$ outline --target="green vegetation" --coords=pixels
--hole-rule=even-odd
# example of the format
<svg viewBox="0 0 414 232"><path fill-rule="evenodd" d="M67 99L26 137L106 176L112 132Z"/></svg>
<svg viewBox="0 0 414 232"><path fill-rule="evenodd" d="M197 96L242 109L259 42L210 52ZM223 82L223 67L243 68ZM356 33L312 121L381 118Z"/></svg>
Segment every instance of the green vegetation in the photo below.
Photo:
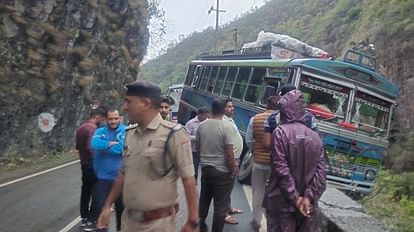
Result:
<svg viewBox="0 0 414 232"><path fill-rule="evenodd" d="M63 152L61 148L57 148L53 152L47 153L41 156L37 156L33 155L29 156L22 154L14 154L0 161L0 184L20 177L25 176L44 170L55 167L62 164L78 159L78 155L76 151Z"/></svg>
<svg viewBox="0 0 414 232"><path fill-rule="evenodd" d="M19 154L14 154L5 159L0 161L0 173L3 171L9 171L21 168L28 167L34 167L35 170L39 166L41 167L46 166L48 167L54 165L74 160L78 158L77 154L74 152L67 152L63 151L63 147L60 147L49 153L45 154L41 156L34 156L30 157Z"/></svg>
<svg viewBox="0 0 414 232"><path fill-rule="evenodd" d="M392 139L396 140L390 147L386 156L385 164L389 169L380 171L374 191L370 196L365 197L362 201L368 212L382 221L391 231L406 232L414 232L414 174L413 170L414 162L414 158L413 154L414 148L414 139L408 135L400 135Z"/></svg>
<svg viewBox="0 0 414 232"><path fill-rule="evenodd" d="M367 208L368 213L378 218L387 226L390 231L407 232L413 232L414 230L414 172L408 172L400 174L393 174L387 171L380 172L378 181L374 193L362 200L363 205Z"/></svg>
<svg viewBox="0 0 414 232"><path fill-rule="evenodd" d="M414 231L414 141L412 129L414 125L410 116L414 111L414 107L412 103L414 82L410 79L414 70L413 62L414 46L414 0L274 0L268 2L265 6L253 12L248 13L230 23L222 26L218 34L218 50L227 50L241 47L244 43L254 41L261 30L275 33L286 34L328 51L334 57L338 57L351 41L358 41L366 39L375 44L381 72L398 85L402 93L393 121L393 130L390 149L385 157L385 167L391 171L381 171L375 192L363 200L363 204L367 207L369 213L377 217L393 231ZM214 31L211 27L199 33L194 33L190 35L175 46L168 49L166 53L143 65L139 73L139 79L148 79L158 83L164 88L172 84L183 82L188 63L200 53L214 50ZM238 44L234 44L234 29L238 30Z"/></svg>

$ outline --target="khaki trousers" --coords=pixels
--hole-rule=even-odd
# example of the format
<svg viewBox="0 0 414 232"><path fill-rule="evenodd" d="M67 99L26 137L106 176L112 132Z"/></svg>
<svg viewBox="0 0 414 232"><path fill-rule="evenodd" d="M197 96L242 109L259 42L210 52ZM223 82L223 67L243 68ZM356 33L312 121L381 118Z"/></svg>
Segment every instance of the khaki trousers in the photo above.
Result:
<svg viewBox="0 0 414 232"><path fill-rule="evenodd" d="M262 206L263 200L265 193L265 183L268 178L270 174L270 170L271 166L269 165L262 165L254 163L253 165L252 176L252 188L253 194L252 198L253 214L253 219L255 224L260 225L262 218L263 215L265 214L265 210Z"/></svg>
<svg viewBox="0 0 414 232"><path fill-rule="evenodd" d="M136 220L130 216L127 209L125 209L122 215L122 222L121 224L122 228L121 232L172 232L176 230L176 214L146 223L140 222Z"/></svg>

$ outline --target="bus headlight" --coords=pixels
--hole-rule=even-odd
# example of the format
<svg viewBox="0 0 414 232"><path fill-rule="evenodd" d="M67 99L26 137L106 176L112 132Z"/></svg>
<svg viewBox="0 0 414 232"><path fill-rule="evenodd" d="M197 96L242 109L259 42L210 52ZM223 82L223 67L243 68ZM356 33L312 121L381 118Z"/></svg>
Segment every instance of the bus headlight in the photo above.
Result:
<svg viewBox="0 0 414 232"><path fill-rule="evenodd" d="M367 170L365 175L365 179L369 181L374 181L376 177L376 171L372 170Z"/></svg>

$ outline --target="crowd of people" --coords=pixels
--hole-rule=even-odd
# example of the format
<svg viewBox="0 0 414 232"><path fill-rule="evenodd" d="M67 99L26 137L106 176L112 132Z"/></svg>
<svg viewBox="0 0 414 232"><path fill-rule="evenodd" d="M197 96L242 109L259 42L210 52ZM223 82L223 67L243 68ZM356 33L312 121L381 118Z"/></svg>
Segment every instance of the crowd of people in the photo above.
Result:
<svg viewBox="0 0 414 232"><path fill-rule="evenodd" d="M111 212L116 211L116 231L174 231L176 227L176 214L179 209L178 203L177 180L182 179L187 205L187 219L180 231L223 231L225 224L238 224L235 214L244 213L241 209L234 207L231 201L231 194L238 171L240 157L243 150L243 140L234 121L234 107L231 99L215 99L211 105L199 108L196 116L190 120L184 126L169 121L169 98L162 97L160 88L150 81L135 81L127 85L123 108L127 115L128 126L122 123L123 119L118 108L102 108L99 101L93 103L89 119L76 130L76 147L79 152L82 174L82 182L80 206L81 224L85 231L107 231ZM285 86L279 96L270 96L267 100L266 111L251 118L244 140L253 154L254 160L252 176L253 206L252 229L258 232L264 214L267 220L267 232L288 231L316 231L317 221L317 202L325 188L326 182L323 145L313 122L313 116L305 111L302 93L291 86ZM206 221L212 199L214 206L212 226L207 225ZM199 198L196 187L199 182L200 191Z"/></svg>

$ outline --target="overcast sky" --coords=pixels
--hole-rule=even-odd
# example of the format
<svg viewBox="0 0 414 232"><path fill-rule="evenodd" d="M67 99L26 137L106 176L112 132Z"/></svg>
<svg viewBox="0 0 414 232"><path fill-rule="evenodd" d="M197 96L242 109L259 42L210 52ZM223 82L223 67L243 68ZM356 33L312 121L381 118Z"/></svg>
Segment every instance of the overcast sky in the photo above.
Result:
<svg viewBox="0 0 414 232"><path fill-rule="evenodd" d="M210 26L215 27L215 11L208 15L208 11L212 5L216 9L217 0L161 0L161 7L166 11L166 26L167 32L164 38L164 46L176 39L177 39L180 34L187 35L194 31L202 31ZM267 0L219 0L220 9L227 11L224 13L220 13L219 21L220 25L229 22L237 16L242 14L257 6L261 7ZM152 51L150 47L148 53L149 58L158 52L156 51Z"/></svg>

